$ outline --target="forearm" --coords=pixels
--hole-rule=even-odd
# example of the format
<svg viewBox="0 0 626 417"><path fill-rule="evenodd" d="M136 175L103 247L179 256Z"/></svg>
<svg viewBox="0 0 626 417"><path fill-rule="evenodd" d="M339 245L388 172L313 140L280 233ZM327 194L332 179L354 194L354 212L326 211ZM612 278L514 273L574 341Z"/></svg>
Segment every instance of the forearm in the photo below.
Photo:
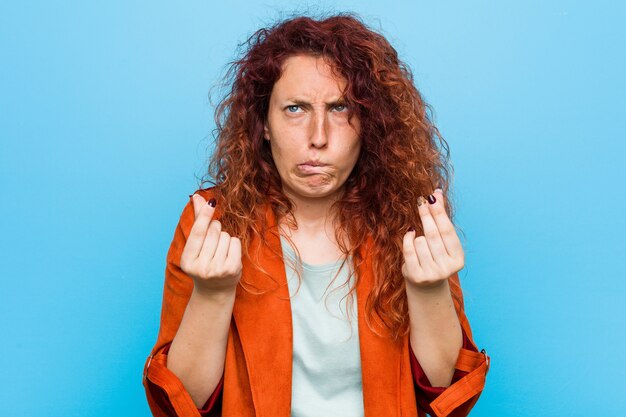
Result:
<svg viewBox="0 0 626 417"><path fill-rule="evenodd" d="M450 385L454 373L456 361L463 342L462 329L454 305L447 280L441 286L427 289L418 288L408 283L406 284L410 321L410 343L414 353L432 385L446 387Z"/></svg>
<svg viewBox="0 0 626 417"><path fill-rule="evenodd" d="M211 296L199 293L194 289L188 303L178 330L172 342L168 353L167 366L181 381L199 409L203 406L217 386L222 376L224 369L227 341L235 297L235 290L231 293Z"/></svg>

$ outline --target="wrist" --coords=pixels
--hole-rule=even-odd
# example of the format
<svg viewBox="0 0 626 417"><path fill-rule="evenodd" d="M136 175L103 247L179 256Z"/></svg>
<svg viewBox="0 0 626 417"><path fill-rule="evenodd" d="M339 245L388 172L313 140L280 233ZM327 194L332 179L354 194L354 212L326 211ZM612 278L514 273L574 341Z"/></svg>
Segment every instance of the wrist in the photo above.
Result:
<svg viewBox="0 0 626 417"><path fill-rule="evenodd" d="M409 281L405 280L407 294L414 295L420 297L436 297L445 295L450 293L450 291L448 279L445 279L433 284L416 284Z"/></svg>
<svg viewBox="0 0 626 417"><path fill-rule="evenodd" d="M231 289L216 290L212 289L203 289L195 285L191 295L191 297L195 300L202 302L210 302L224 304L228 303L232 303L235 297L236 293L236 287Z"/></svg>

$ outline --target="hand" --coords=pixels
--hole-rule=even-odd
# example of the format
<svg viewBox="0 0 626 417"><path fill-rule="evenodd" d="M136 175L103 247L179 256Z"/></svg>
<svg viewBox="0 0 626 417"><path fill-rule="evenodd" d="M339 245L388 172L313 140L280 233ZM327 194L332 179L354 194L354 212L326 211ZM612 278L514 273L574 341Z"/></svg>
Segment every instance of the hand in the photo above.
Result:
<svg viewBox="0 0 626 417"><path fill-rule="evenodd" d="M464 267L464 252L454 227L445 210L444 197L441 190L437 189L433 194L436 200L432 205L421 196L418 209L424 232L424 236L415 237L415 230L408 231L403 237L403 250L404 262L402 268L402 272L407 284L417 289L427 289L438 288L446 284L449 277Z"/></svg>
<svg viewBox="0 0 626 417"><path fill-rule="evenodd" d="M227 233L221 230L221 223L217 220L212 220L215 210L202 196L195 193L192 197L195 219L181 256L180 265L182 270L194 280L194 290L202 294L213 295L225 293L231 293L235 290L241 276L242 267L241 250L241 241L236 237L232 237Z"/></svg>

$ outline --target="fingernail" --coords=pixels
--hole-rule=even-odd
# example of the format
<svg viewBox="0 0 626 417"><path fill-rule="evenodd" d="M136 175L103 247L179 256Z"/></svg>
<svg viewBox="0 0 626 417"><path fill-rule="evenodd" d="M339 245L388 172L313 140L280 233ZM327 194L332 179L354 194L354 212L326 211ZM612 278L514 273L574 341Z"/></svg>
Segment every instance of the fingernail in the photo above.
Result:
<svg viewBox="0 0 626 417"><path fill-rule="evenodd" d="M418 206L420 206L426 202L426 200L423 196L419 196L418 199Z"/></svg>
<svg viewBox="0 0 626 417"><path fill-rule="evenodd" d="M211 207L215 207L216 205L216 200L213 198L212 198L207 202Z"/></svg>
<svg viewBox="0 0 626 417"><path fill-rule="evenodd" d="M435 192L439 191L437 192L443 193L442 188L437 188L436 187Z"/></svg>
<svg viewBox="0 0 626 417"><path fill-rule="evenodd" d="M415 231L415 228L412 226L410 226L407 231L407 232L411 232Z"/></svg>
<svg viewBox="0 0 626 417"><path fill-rule="evenodd" d="M435 203L436 202L436 198L432 194L428 196L428 201L431 205Z"/></svg>

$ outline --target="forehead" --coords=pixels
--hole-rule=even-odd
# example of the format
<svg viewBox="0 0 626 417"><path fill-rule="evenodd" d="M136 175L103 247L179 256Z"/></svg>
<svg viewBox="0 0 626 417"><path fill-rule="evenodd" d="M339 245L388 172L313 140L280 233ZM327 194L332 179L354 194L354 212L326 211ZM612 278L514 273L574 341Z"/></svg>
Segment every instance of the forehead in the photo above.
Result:
<svg viewBox="0 0 626 417"><path fill-rule="evenodd" d="M284 99L295 96L299 98L308 99L313 99L317 97L323 97L327 98L331 96L338 98L341 94L346 85L346 81L343 77L334 75L327 58L308 55L295 55L286 59L282 66L282 72L280 77L276 82L273 89L273 94L277 95L277 98Z"/></svg>

